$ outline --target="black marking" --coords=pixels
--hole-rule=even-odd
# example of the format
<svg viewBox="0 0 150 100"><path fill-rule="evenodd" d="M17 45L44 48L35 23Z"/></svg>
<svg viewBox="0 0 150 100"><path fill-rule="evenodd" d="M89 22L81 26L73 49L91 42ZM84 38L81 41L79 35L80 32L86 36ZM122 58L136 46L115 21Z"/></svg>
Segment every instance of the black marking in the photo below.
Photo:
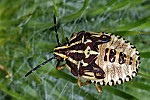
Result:
<svg viewBox="0 0 150 100"><path fill-rule="evenodd" d="M114 33L110 33L110 36L114 35Z"/></svg>
<svg viewBox="0 0 150 100"><path fill-rule="evenodd" d="M114 85L114 80L109 81L113 83L111 84ZM110 86L111 86L111 85L110 84Z"/></svg>
<svg viewBox="0 0 150 100"><path fill-rule="evenodd" d="M107 35L102 35L99 37L92 36L88 34L85 35L85 40L89 39L93 42L92 43L97 45L109 42L110 40L111 42L111 37Z"/></svg>
<svg viewBox="0 0 150 100"><path fill-rule="evenodd" d="M137 48L133 45L131 45L131 47L132 49Z"/></svg>
<svg viewBox="0 0 150 100"><path fill-rule="evenodd" d="M108 52L109 48L106 48L105 50L104 61L107 61L107 55L106 55Z"/></svg>
<svg viewBox="0 0 150 100"><path fill-rule="evenodd" d="M70 44L74 43L78 41L82 40L83 36L85 35L85 31L81 31L76 34L76 38L74 38L74 39L70 41Z"/></svg>
<svg viewBox="0 0 150 100"><path fill-rule="evenodd" d="M136 67L138 63L136 60Z"/></svg>
<svg viewBox="0 0 150 100"><path fill-rule="evenodd" d="M107 82L107 85L109 85L109 82Z"/></svg>
<svg viewBox="0 0 150 100"><path fill-rule="evenodd" d="M115 49L111 49L110 51L109 58L110 63L111 62L115 62L115 58L117 57L115 57L116 53L116 50Z"/></svg>
<svg viewBox="0 0 150 100"><path fill-rule="evenodd" d="M84 43L81 43L74 45L67 49L72 50L85 50L86 49L86 45ZM70 43L70 45L71 45L71 44Z"/></svg>
<svg viewBox="0 0 150 100"><path fill-rule="evenodd" d="M125 81L126 82L130 81L131 79L132 78L128 75L127 75ZM130 80L126 80L128 78Z"/></svg>
<svg viewBox="0 0 150 100"><path fill-rule="evenodd" d="M86 32L86 34L84 36L84 42L88 40L86 39L90 39L92 42L91 37L92 39L91 35L93 35L88 32Z"/></svg>
<svg viewBox="0 0 150 100"><path fill-rule="evenodd" d="M97 55L91 55L87 58L84 57L83 60L85 63L90 63L95 61L97 57Z"/></svg>
<svg viewBox="0 0 150 100"><path fill-rule="evenodd" d="M105 84L104 79L103 81L103 87Z"/></svg>
<svg viewBox="0 0 150 100"><path fill-rule="evenodd" d="M119 64L122 64L126 62L126 55L122 52L120 52L119 57Z"/></svg>
<svg viewBox="0 0 150 100"><path fill-rule="evenodd" d="M138 60L140 60L140 57L138 57Z"/></svg>
<svg viewBox="0 0 150 100"><path fill-rule="evenodd" d="M138 72L138 68L136 68L136 72Z"/></svg>
<svg viewBox="0 0 150 100"><path fill-rule="evenodd" d="M71 72L74 76L78 76L78 72L77 65L68 60L66 60L66 64L71 68Z"/></svg>
<svg viewBox="0 0 150 100"><path fill-rule="evenodd" d="M118 40L119 39L123 38L121 36L117 36Z"/></svg>
<svg viewBox="0 0 150 100"><path fill-rule="evenodd" d="M105 84L104 80L102 82L98 82L96 83L102 86L106 85Z"/></svg>
<svg viewBox="0 0 150 100"><path fill-rule="evenodd" d="M101 85L100 82L97 82L98 85Z"/></svg>
<svg viewBox="0 0 150 100"><path fill-rule="evenodd" d="M132 73L132 78L133 78L138 74L134 71ZM133 75L134 73L135 75L135 76Z"/></svg>
<svg viewBox="0 0 150 100"><path fill-rule="evenodd" d="M85 44L85 49L84 50L89 46L91 50L98 52L99 48L98 50L98 45L95 44L97 43L89 42Z"/></svg>
<svg viewBox="0 0 150 100"><path fill-rule="evenodd" d="M72 33L70 38L74 37L76 34L77 33Z"/></svg>
<svg viewBox="0 0 150 100"><path fill-rule="evenodd" d="M95 62L90 65L93 67L93 71L95 76L95 78L100 79L106 78L104 77L105 73L96 63L95 65Z"/></svg>
<svg viewBox="0 0 150 100"><path fill-rule="evenodd" d="M131 65L133 60L131 56L130 58L129 63L129 65Z"/></svg>
<svg viewBox="0 0 150 100"><path fill-rule="evenodd" d="M80 53L76 52L74 53L69 53L69 55L68 56L77 61L81 61L84 57L85 59L85 54L84 53Z"/></svg>
<svg viewBox="0 0 150 100"><path fill-rule="evenodd" d="M80 66L84 65L82 64L84 63L80 62Z"/></svg>
<svg viewBox="0 0 150 100"><path fill-rule="evenodd" d="M103 79L103 87L105 85L105 81Z"/></svg>
<svg viewBox="0 0 150 100"><path fill-rule="evenodd" d="M136 55L140 55L139 51L137 54L136 52Z"/></svg>
<svg viewBox="0 0 150 100"><path fill-rule="evenodd" d="M107 61L107 55L104 56L104 61Z"/></svg>
<svg viewBox="0 0 150 100"><path fill-rule="evenodd" d="M125 43L129 43L129 41L127 40L125 40Z"/></svg>
<svg viewBox="0 0 150 100"><path fill-rule="evenodd" d="M97 79L102 79L106 77L104 77L105 73L97 64L94 63L96 62L92 62L92 63L85 67L86 66L80 66L79 71L79 75L82 76L83 75L88 76L90 75L85 74L85 72L89 72L94 73L94 74L93 78L94 77Z"/></svg>
<svg viewBox="0 0 150 100"><path fill-rule="evenodd" d="M100 44L109 42L111 39L111 37L107 35L102 35L99 37L100 43L99 41Z"/></svg>
<svg viewBox="0 0 150 100"><path fill-rule="evenodd" d="M122 84L123 82L122 78L118 78L120 79L115 83L118 84ZM118 83L118 81L121 81L121 83Z"/></svg>

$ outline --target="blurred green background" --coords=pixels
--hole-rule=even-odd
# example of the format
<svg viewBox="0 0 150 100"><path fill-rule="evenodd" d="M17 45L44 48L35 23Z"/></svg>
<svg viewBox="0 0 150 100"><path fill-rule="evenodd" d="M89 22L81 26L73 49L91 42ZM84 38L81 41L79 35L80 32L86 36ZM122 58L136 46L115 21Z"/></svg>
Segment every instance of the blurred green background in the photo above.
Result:
<svg viewBox="0 0 150 100"><path fill-rule="evenodd" d="M95 100L99 99L103 100L107 99L116 100L129 99L150 100L150 58L150 0L1 0L0 3L0 100L68 100ZM136 46L139 51L141 55L141 60L140 69L138 74L136 78L129 82L120 85L109 87L111 86L103 86L103 92L98 94L95 88L92 84L79 88L76 84L76 79L66 68L60 72L55 69L56 64L56 60L52 60L52 61L29 76L25 78L24 75L31 69L42 62L54 55L52 53L55 46L57 45L55 35L53 28L53 15L56 14L58 22L58 30L60 39L64 44L64 37L70 37L73 32L78 32L82 30L98 32L102 31L116 34L122 36Z"/></svg>

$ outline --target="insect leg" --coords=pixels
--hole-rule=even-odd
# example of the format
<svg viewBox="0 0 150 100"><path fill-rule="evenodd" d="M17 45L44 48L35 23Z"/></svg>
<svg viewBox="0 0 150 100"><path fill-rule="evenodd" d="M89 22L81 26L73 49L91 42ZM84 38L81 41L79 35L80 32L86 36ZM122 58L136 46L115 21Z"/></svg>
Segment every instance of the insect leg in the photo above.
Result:
<svg viewBox="0 0 150 100"><path fill-rule="evenodd" d="M65 68L66 66L66 64L62 64L64 65L60 65L56 66L57 71L58 70L61 70Z"/></svg>
<svg viewBox="0 0 150 100"><path fill-rule="evenodd" d="M61 61L62 60L58 60L57 64L56 65L56 69L58 70L62 70L65 66L65 64L59 65Z"/></svg>
<svg viewBox="0 0 150 100"><path fill-rule="evenodd" d="M94 83L95 86L98 92L101 93L102 92L102 88L101 85L100 85L96 83Z"/></svg>
<svg viewBox="0 0 150 100"><path fill-rule="evenodd" d="M88 85L86 84L90 84L93 83L89 80L88 80L84 82L82 82L80 77L78 77L77 85L80 87L81 86Z"/></svg>

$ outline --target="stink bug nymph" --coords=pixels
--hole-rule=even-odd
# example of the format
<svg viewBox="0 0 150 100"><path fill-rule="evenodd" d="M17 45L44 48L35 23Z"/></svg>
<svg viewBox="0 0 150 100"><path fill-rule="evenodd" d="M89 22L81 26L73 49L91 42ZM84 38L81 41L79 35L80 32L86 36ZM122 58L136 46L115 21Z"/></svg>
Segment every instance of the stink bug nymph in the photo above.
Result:
<svg viewBox="0 0 150 100"><path fill-rule="evenodd" d="M59 42L58 33L57 34L56 18L54 14L54 30L56 34L56 37L58 45L54 50L54 56L41 64L34 68L25 75L25 77L27 76L40 67L53 59L57 59L58 63L57 62L56 68L59 70L64 69L62 68L67 67L73 75L77 77L77 83L79 86L83 86L92 83L93 82L99 92L103 91L102 90L101 86L106 85L110 85L110 86L123 83L129 81L136 76L139 67L140 61L140 53L139 53L134 45L130 44L130 42L118 36L112 34L101 32L98 33L92 32L81 31L77 33L72 35L70 39L67 39L67 43L63 45ZM65 61L67 63L63 65L59 65L61 61ZM83 83L82 80L86 80Z"/></svg>

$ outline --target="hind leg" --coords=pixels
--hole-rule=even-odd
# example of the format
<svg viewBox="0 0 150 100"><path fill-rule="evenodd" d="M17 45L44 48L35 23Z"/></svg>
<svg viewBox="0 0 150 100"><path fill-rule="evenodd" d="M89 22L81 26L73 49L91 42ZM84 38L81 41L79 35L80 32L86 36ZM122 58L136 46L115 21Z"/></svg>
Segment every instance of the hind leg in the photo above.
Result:
<svg viewBox="0 0 150 100"><path fill-rule="evenodd" d="M96 83L94 83L95 86L98 92L101 93L102 91L102 86Z"/></svg>

